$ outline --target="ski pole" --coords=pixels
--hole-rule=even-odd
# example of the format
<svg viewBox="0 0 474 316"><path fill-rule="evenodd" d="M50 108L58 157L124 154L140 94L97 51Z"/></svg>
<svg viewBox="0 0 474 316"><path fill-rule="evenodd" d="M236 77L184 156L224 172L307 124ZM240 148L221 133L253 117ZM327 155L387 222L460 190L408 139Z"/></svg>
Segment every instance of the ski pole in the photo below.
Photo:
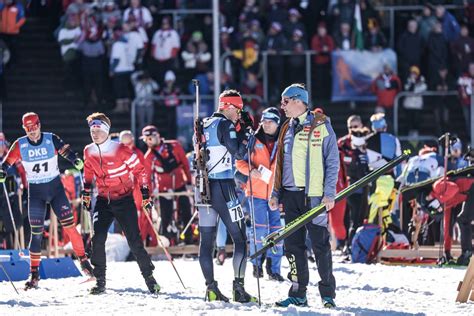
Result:
<svg viewBox="0 0 474 316"><path fill-rule="evenodd" d="M180 235L180 239L183 240L185 239L185 234L191 225L193 221L198 213L198 211L195 211L191 218L185 227Z"/></svg>
<svg viewBox="0 0 474 316"><path fill-rule="evenodd" d="M164 246L161 241L160 237L157 230L156 229L153 225L153 223L147 210L145 209L143 209L143 211L155 234L157 239L158 244L163 250L168 260L172 266L182 285L185 290L186 288L182 280L180 275L177 270L172 260L172 258L168 251Z"/></svg>
<svg viewBox="0 0 474 316"><path fill-rule="evenodd" d="M9 275L3 265L3 262L0 262L0 266L7 277L12 286L17 294L19 295L19 293L17 289L11 279Z"/></svg>
<svg viewBox="0 0 474 316"><path fill-rule="evenodd" d="M5 183L2 183L5 197L6 199L10 217L13 226L15 243L14 249L17 245L19 250L20 249L19 247L20 245L17 232L16 225L13 214L12 209L10 202L8 192Z"/></svg>
<svg viewBox="0 0 474 316"><path fill-rule="evenodd" d="M250 194L250 204L252 229L253 233L254 249L254 253L258 252L257 251L256 225L255 220L256 219L255 214L254 203L252 183L252 177L251 173L253 169L252 167L251 158L251 148L250 144L253 143L249 141L249 143L247 147L247 157L249 169L249 175L248 180L249 178ZM258 262L259 258L255 258L257 266L257 279L258 295L258 299L259 307L261 307L261 303L260 282L260 266ZM255 137L252 133L251 137Z"/></svg>

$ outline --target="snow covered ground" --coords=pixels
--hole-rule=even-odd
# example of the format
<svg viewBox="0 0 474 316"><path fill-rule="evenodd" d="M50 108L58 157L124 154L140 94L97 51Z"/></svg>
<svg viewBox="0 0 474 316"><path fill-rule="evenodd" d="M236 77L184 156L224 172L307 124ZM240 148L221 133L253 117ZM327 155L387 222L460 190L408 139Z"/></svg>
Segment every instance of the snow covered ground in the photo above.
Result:
<svg viewBox="0 0 474 316"><path fill-rule="evenodd" d="M156 261L155 275L162 288L162 293L155 297L147 293L137 266L134 262L113 262L109 264L108 273L107 293L100 296L87 295L87 290L93 283L79 284L85 278L72 278L57 280L40 280L40 289L16 294L9 283L0 283L0 315L137 315L256 315L314 315L318 314L345 315L407 315L411 314L424 315L474 315L474 303L460 304L455 303L457 283L464 277L465 268L409 267L335 263L334 268L337 285L336 309L330 310L322 308L317 289L318 274L313 264L311 272L311 284L308 294L310 308L275 308L272 303L286 296L289 285L288 281L283 283L261 279L261 294L264 305L260 308L256 304L218 303L210 303L203 300L205 288L198 261L177 259L175 263L188 289L183 289L170 264L166 261ZM228 259L223 266L215 266L215 274L223 293L231 297L232 270L231 263ZM246 289L252 294L257 295L257 282L251 275L251 264L247 267ZM283 268L283 275L287 275L288 267L286 263ZM23 287L23 282L15 282L18 288Z"/></svg>

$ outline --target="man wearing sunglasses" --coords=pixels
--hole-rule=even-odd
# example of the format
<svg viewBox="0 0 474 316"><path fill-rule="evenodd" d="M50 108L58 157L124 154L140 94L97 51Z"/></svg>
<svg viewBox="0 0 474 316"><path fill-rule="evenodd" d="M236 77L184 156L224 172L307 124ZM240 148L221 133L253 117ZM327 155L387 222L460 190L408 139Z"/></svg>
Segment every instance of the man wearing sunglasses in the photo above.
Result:
<svg viewBox="0 0 474 316"><path fill-rule="evenodd" d="M319 111L309 111L308 93L303 84L292 84L284 90L282 94L281 107L288 118L282 125L278 139L277 163L275 169L273 193L269 203L270 209L277 211L280 202L285 213L285 222L289 223L306 212L322 203L328 212L334 207L339 165L339 155L336 136L331 126L329 118ZM332 258L328 225L328 216L326 212L314 219L308 224L284 240L285 253L290 263L290 272L289 277L292 283L288 298L278 302L277 306L287 307L291 305L302 306L308 306L306 293L309 280L309 273L305 242L308 234L311 241L317 264L318 271L321 279L318 283L319 290L324 306L330 308L335 306L335 279L332 272Z"/></svg>
<svg viewBox="0 0 474 316"><path fill-rule="evenodd" d="M142 134L141 138L147 145L148 149L144 156L146 166L151 176L153 193L166 192L186 192L186 185L191 185L192 177L189 163L182 145L176 140L166 140L161 137L156 126L152 125L148 125L142 129ZM176 238L178 234L173 214L175 210L174 204L177 202L177 209L180 221L184 227L192 217L190 201L188 196L181 196L177 197L159 197L161 216L161 234L168 238L173 246L179 241ZM192 244L192 230L188 229L185 234L185 244Z"/></svg>
<svg viewBox="0 0 474 316"><path fill-rule="evenodd" d="M136 154L128 147L118 142L112 141L109 136L111 121L104 113L93 113L87 117L91 137L93 142L84 148L84 189L82 193L82 206L91 212L92 184L95 178L98 194L97 199L93 212L93 223L94 235L92 239L92 254L91 261L94 266L94 275L96 279L96 285L89 292L95 295L105 292L106 280L106 260L105 245L109 228L115 218L118 221L124 233L131 251L135 258L148 288L151 293L156 293L161 290L153 275L154 266L141 240L138 224L138 217L133 196L134 186L134 178L138 182L142 196L142 210L150 212L153 206L148 189L148 174Z"/></svg>
<svg viewBox="0 0 474 316"><path fill-rule="evenodd" d="M200 247L199 260L205 279L207 288L206 293L206 299L210 301L218 300L228 302L228 298L221 293L214 278L212 254L216 235L216 230L218 216L223 222L234 243L233 266L234 270L233 293L233 300L240 303L257 302L256 298L247 293L244 288L244 279L247 260L247 242L243 211L236 193L236 187L234 179L234 159L244 159L248 137L246 133L247 129L251 128L252 122L247 113L242 111L243 103L240 93L234 90L226 90L220 94L218 111L211 116L203 120L206 143L209 158L206 164L208 174L211 198L211 207L200 207L199 214ZM245 119L241 119L242 113ZM240 127L238 132L236 126Z"/></svg>
<svg viewBox="0 0 474 316"><path fill-rule="evenodd" d="M7 169L20 161L25 169L28 183L28 215L31 228L31 238L29 246L31 265L31 279L25 284L25 289L37 288L39 281L39 268L41 257L41 246L44 228L44 223L46 212L46 204L49 203L63 227L63 231L67 234L71 241L75 253L79 258L82 270L88 275L92 275L92 268L85 254L84 246L81 235L76 229L76 224L74 220L73 211L67 198L61 181L58 165L58 154L70 162L80 171L83 167L83 161L71 150L69 145L56 135L51 133L42 132L39 117L36 113L30 112L23 115L22 120L22 125L27 135L16 140L11 147L4 160L0 172L0 183L5 181Z"/></svg>

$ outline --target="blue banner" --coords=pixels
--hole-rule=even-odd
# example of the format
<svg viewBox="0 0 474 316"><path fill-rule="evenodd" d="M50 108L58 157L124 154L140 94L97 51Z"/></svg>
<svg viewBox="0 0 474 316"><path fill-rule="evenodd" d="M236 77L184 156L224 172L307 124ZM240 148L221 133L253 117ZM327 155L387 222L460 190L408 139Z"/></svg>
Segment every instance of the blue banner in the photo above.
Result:
<svg viewBox="0 0 474 316"><path fill-rule="evenodd" d="M376 101L375 95L371 92L370 87L372 82L383 70L384 64L388 64L396 73L397 67L397 58L395 52L389 48L379 52L361 51L354 50L348 51L336 51L332 52L332 102L349 101Z"/></svg>

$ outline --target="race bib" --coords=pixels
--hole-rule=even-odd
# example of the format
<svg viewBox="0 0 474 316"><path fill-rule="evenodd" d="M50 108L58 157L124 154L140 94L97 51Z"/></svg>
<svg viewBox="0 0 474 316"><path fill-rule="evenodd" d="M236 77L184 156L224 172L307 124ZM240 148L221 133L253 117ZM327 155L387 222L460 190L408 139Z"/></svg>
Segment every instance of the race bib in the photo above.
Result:
<svg viewBox="0 0 474 316"><path fill-rule="evenodd" d="M230 217L233 223L239 221L244 218L244 213L242 208L238 199L226 203L229 211Z"/></svg>

